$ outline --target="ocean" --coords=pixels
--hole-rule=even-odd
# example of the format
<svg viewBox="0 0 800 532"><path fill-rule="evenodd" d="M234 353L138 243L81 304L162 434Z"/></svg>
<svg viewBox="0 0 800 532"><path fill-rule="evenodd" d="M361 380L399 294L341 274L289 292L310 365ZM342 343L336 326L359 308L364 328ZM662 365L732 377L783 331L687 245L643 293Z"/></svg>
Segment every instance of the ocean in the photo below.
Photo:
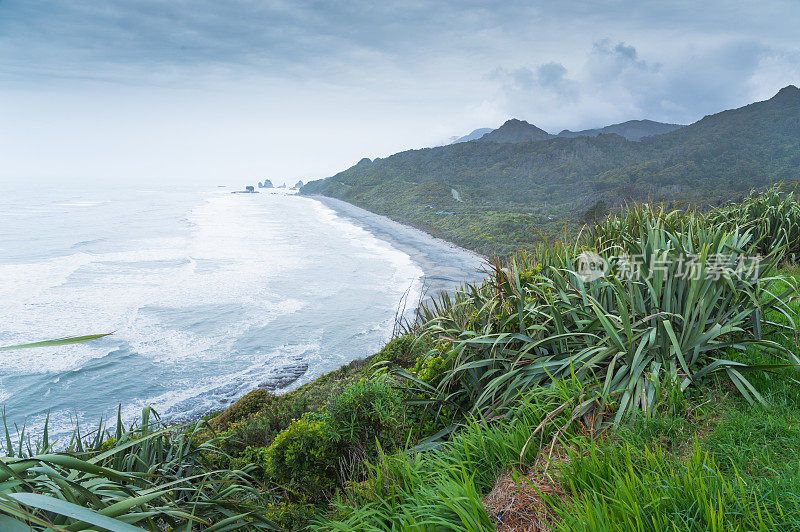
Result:
<svg viewBox="0 0 800 532"><path fill-rule="evenodd" d="M0 346L69 336L113 332L109 337L78 345L0 352L0 401L10 425L38 430L48 415L51 434L67 438L78 420L84 433L102 418L114 420L119 404L127 423L136 419L144 406L151 405L167 419L186 420L228 405L255 387L284 392L350 361L376 352L391 336L397 311L404 295L411 306L420 297L425 271L411 255L313 199L275 190L254 194L231 194L231 187L85 187L74 186L6 189L0 198Z"/></svg>

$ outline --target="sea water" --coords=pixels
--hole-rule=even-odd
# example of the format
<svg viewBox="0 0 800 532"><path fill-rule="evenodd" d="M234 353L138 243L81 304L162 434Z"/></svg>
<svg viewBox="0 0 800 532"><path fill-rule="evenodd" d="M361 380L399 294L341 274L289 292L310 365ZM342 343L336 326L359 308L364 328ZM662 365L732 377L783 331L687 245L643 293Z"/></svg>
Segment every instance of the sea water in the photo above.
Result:
<svg viewBox="0 0 800 532"><path fill-rule="evenodd" d="M95 426L101 417L114 419L119 404L128 423L136 418L143 407L150 405L167 418L188 419L226 406L257 386L281 393L353 360L374 353L390 336L403 294L412 302L419 294L422 271L413 258L310 198L267 189L258 194L231 194L231 188L62 187L4 189L0 202L0 346L70 336L103 333L114 334L85 344L0 352L0 401L9 423L38 430L48 415L51 434L67 437L78 420L84 429Z"/></svg>

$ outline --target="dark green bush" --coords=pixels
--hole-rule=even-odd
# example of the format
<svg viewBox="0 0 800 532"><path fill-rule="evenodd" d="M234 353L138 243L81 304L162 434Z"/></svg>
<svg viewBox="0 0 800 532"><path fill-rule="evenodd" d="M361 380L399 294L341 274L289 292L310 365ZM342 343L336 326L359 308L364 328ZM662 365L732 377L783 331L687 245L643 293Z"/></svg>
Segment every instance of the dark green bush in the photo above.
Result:
<svg viewBox="0 0 800 532"><path fill-rule="evenodd" d="M304 497L297 501L279 500L273 503L268 504L265 516L271 521L277 524L283 530L289 531L306 530L309 523L317 514L319 507L312 504Z"/></svg>
<svg viewBox="0 0 800 532"><path fill-rule="evenodd" d="M376 377L372 379L362 379L346 388L329 402L327 414L330 420L331 427L343 443L361 450L369 449L374 450L376 438L384 447L391 447L397 444L403 425L400 394L383 378Z"/></svg>
<svg viewBox="0 0 800 532"><path fill-rule="evenodd" d="M265 471L264 467L267 460L267 449L263 447L252 447L248 446L244 450L238 457L231 459L230 464L231 469L246 470L252 476L261 480L265 479Z"/></svg>
<svg viewBox="0 0 800 532"><path fill-rule="evenodd" d="M248 447L266 447L270 445L278 433L288 427L292 421L299 418L311 409L309 404L305 400L301 400L291 393L279 396L273 396L265 402L261 410L240 421L230 424L225 435L225 449L234 455L242 452Z"/></svg>
<svg viewBox="0 0 800 532"><path fill-rule="evenodd" d="M292 422L288 428L278 434L264 455L266 476L289 490L314 495L331 494L334 490L338 463L339 449L335 435L331 432L327 422L321 415L307 414L301 418Z"/></svg>
<svg viewBox="0 0 800 532"><path fill-rule="evenodd" d="M235 463L241 468L250 463L262 463L264 476L288 489L296 496L313 497L333 493L341 475L340 469L341 462L356 459L355 466L366 456L377 455L376 439L385 448L395 448L400 441L403 433L403 421L400 393L391 387L385 378L366 379L362 378L333 397L322 411L317 413L307 413L277 434L267 450L246 447ZM259 413L249 420L248 426L252 426L264 413Z"/></svg>

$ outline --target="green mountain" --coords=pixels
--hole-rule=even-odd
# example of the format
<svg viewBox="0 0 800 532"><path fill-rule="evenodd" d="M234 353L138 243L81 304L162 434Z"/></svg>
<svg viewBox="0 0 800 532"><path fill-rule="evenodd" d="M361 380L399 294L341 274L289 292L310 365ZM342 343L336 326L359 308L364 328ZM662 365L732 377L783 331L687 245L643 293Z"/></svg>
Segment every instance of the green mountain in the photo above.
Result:
<svg viewBox="0 0 800 532"><path fill-rule="evenodd" d="M582 130L574 132L569 130L563 130L556 136L572 138L582 136L596 136L600 134L617 134L631 141L637 141L647 136L658 135L670 132L683 127L684 125L657 122L650 120L632 120L621 123L610 125L602 128Z"/></svg>
<svg viewBox="0 0 800 532"><path fill-rule="evenodd" d="M667 133L685 126L678 124L663 123L650 120L632 120L599 128L576 131L564 130L556 135L552 135L541 129L524 121L511 119L496 130L489 128L476 129L467 135L460 137L452 137L452 144L477 140L499 142L510 142L514 143L535 140L544 140L555 137L563 137L572 138L584 136L596 136L600 134L617 134L633 141L640 141L643 137Z"/></svg>
<svg viewBox="0 0 800 532"><path fill-rule="evenodd" d="M541 129L525 121L516 119L510 119L497 129L486 133L477 140L481 142L490 142L513 143L532 141L545 140L554 136Z"/></svg>
<svg viewBox="0 0 800 532"><path fill-rule="evenodd" d="M800 177L800 89L790 85L768 100L705 117L694 124L635 142L613 133L571 138L553 137L525 121L510 121L478 141L402 152L383 159L364 159L356 165L329 178L307 184L302 193L336 197L485 253L505 253L535 241L539 232L548 235L577 229L585 220L629 201L662 201L685 204L722 202L747 192L751 188ZM513 138L543 137L549 137L514 143ZM454 189L461 201L455 201Z"/></svg>

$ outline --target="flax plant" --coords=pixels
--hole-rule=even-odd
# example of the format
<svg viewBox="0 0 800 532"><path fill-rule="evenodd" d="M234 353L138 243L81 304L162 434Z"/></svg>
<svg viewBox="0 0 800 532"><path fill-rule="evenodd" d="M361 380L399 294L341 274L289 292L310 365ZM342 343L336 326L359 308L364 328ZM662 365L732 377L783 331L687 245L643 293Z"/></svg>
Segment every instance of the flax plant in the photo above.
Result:
<svg viewBox="0 0 800 532"><path fill-rule="evenodd" d="M13 441L4 417L6 457L0 457L0 529L9 531L50 530L72 531L98 529L120 532L147 530L203 530L209 532L245 529L252 530L273 530L276 526L262 516L259 491L245 471L218 470L211 467L209 457L220 453L213 440L201 442L197 432L205 428L200 424L185 430L163 424L150 407L143 409L141 423L125 428L119 413L115 429L105 429L102 424L92 433L82 436L78 425L65 449L56 452L57 443L50 441L47 421L38 441L31 442L23 428Z"/></svg>
<svg viewBox="0 0 800 532"><path fill-rule="evenodd" d="M570 245L553 242L505 262L493 261L486 283L467 286L453 296L443 296L420 311L426 324L423 330L435 346L427 356L444 357L446 369L436 379L424 381L412 372L397 371L397 377L416 399L436 412L457 411L462 415L505 416L518 398L533 389L571 377L586 386L574 409L574 417L583 416L592 424L616 423L637 412L649 414L711 373L724 373L748 401L762 400L744 374L753 368L732 359L731 352L755 348L782 355L786 364L798 364L796 355L780 344L764 337L763 328L792 335L795 327L787 303L796 290L790 279L779 280L772 273L786 253L785 238L771 244L765 234L754 239L754 228L709 223L702 214L669 212L657 207L637 206L603 220ZM610 265L605 276L588 282L576 271L574 260L582 251L594 251ZM634 275L623 275L624 257L637 257L641 269ZM761 248L768 251L751 271L741 272L741 264L754 258ZM784 314L787 325L768 322L764 317L772 311Z"/></svg>

